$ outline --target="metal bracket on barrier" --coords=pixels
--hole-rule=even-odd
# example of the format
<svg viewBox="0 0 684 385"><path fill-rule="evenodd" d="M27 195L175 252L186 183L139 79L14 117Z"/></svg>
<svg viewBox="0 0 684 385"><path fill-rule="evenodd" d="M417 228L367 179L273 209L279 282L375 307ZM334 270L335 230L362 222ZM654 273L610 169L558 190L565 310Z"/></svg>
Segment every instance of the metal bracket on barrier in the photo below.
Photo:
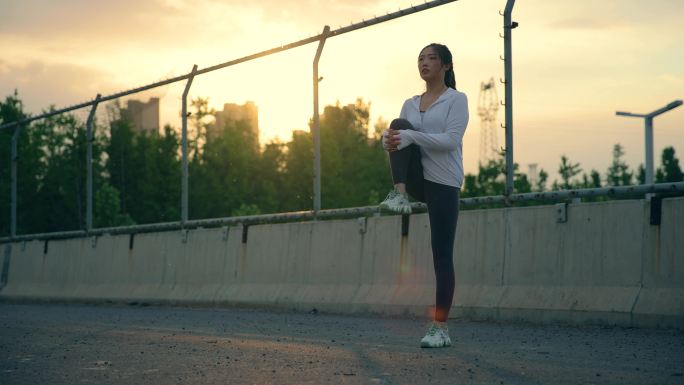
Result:
<svg viewBox="0 0 684 385"><path fill-rule="evenodd" d="M187 243L189 230L185 229L183 230L181 230L181 239L182 243Z"/></svg>
<svg viewBox="0 0 684 385"><path fill-rule="evenodd" d="M401 234L403 237L408 236L409 232L410 222L410 214L402 214L401 221Z"/></svg>
<svg viewBox="0 0 684 385"><path fill-rule="evenodd" d="M650 198L649 207L650 205L650 216L649 221L650 225L658 226L661 224L662 212L662 197L654 195Z"/></svg>
<svg viewBox="0 0 684 385"><path fill-rule="evenodd" d="M248 237L248 230L249 226L246 224L242 224L242 243L245 244L247 243Z"/></svg>
<svg viewBox="0 0 684 385"><path fill-rule="evenodd" d="M365 217L361 217L357 218L357 223L359 227L359 231L361 234L365 234L367 229L367 218Z"/></svg>
<svg viewBox="0 0 684 385"><path fill-rule="evenodd" d="M98 237L96 236L92 236L91 239L91 246L92 248L96 248L97 247L97 243Z"/></svg>
<svg viewBox="0 0 684 385"><path fill-rule="evenodd" d="M229 227L225 226L227 227L223 227L222 232L222 241L227 242L229 238Z"/></svg>
<svg viewBox="0 0 684 385"><path fill-rule="evenodd" d="M0 291L5 287L8 281L8 277L10 265L11 252L12 246L8 243L4 249L4 255L2 261L2 265L0 271Z"/></svg>
<svg viewBox="0 0 684 385"><path fill-rule="evenodd" d="M556 213L556 222L559 223L566 223L567 221L567 203L560 203L555 205L554 204L554 208Z"/></svg>

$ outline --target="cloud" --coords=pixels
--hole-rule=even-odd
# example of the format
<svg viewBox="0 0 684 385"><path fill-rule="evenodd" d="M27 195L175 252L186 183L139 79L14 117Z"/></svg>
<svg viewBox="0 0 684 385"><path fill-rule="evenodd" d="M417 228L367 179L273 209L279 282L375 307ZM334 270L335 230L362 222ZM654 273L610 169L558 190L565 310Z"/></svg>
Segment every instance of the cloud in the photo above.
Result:
<svg viewBox="0 0 684 385"><path fill-rule="evenodd" d="M141 48L147 51L173 48L177 50L217 37L234 36L238 34L239 20L246 15L241 6L228 6L208 1L167 1L162 0L148 1L120 0L113 2L98 2L82 0L69 0L56 2L47 0L24 2L10 0L0 14L0 40L17 40L38 48L38 53L54 56L66 56L73 52L87 52L93 55L114 49L124 51Z"/></svg>
<svg viewBox="0 0 684 385"><path fill-rule="evenodd" d="M0 62L0 97L5 97L17 89L27 111L35 113L47 108L56 101L63 103L55 107L63 107L92 99L99 93L115 90L117 86L108 82L108 77L106 73L96 69L70 64L61 64L47 63L40 61L33 61L24 65L14 65L4 62Z"/></svg>
<svg viewBox="0 0 684 385"><path fill-rule="evenodd" d="M281 22L296 19L300 19L308 26L314 26L322 28L324 24L330 24L331 28L335 28L338 24L345 25L351 22L358 22L364 17L367 19L373 16L372 13L375 8L381 1L379 0L349 0L345 1L333 0L263 0L258 3L261 8L263 8L265 18L270 21L276 21ZM299 16L306 14L305 19Z"/></svg>
<svg viewBox="0 0 684 385"><path fill-rule="evenodd" d="M549 24L549 27L554 28L565 29L588 30L600 30L612 28L622 24L611 20L601 19L597 19L586 17L576 17L572 18L561 19Z"/></svg>
<svg viewBox="0 0 684 385"><path fill-rule="evenodd" d="M657 78L665 83L682 86L684 86L684 77L669 73L664 73Z"/></svg>
<svg viewBox="0 0 684 385"><path fill-rule="evenodd" d="M93 47L99 44L115 42L126 45L152 44L155 49L160 43L178 46L208 38L211 33L223 39L232 39L239 35L242 40L251 38L240 34L242 29L256 23L295 24L315 34L324 23L341 24L371 16L373 8L380 0L283 0L265 0L253 2L242 1L194 0L154 0L150 1L128 0L107 1L73 0L54 1L50 0L35 0L31 1L5 0L0 13L0 36L31 39L59 47L71 43Z"/></svg>
<svg viewBox="0 0 684 385"><path fill-rule="evenodd" d="M10 0L5 2L3 11L0 15L0 33L55 39L56 36L75 35L92 38L104 33L118 31L124 33L128 30L155 29L158 23L151 23L153 15L164 16L177 14L180 10L156 1L121 0L114 2L97 2L81 0L65 0L57 2L46 0L38 0L28 1Z"/></svg>
<svg viewBox="0 0 684 385"><path fill-rule="evenodd" d="M0 50L15 53L0 63L0 93L8 94L17 88L28 109L37 112L55 102L59 107L91 99L97 92L108 93L153 81L163 72L170 76L186 72L192 63L198 63L202 67L238 57L308 36L304 31L310 29L310 34L318 33L326 19L349 20L368 17L367 8L378 1L288 0L265 0L257 2L204 0L172 0L97 2L86 0L35 0L29 1L9 0L3 2L0 18Z"/></svg>
<svg viewBox="0 0 684 385"><path fill-rule="evenodd" d="M34 0L30 1L6 0L0 8L0 50L13 53L7 60L15 65L28 63L33 61L71 63L112 71L113 76L134 72L142 75L135 80L145 82L153 73L164 72L183 73L195 62L202 68L317 34L326 22L333 27L366 18L373 14L372 6L379 1L302 0L229 1L207 0L154 0L150 1L122 0L114 2L95 2L87 0Z"/></svg>
<svg viewBox="0 0 684 385"><path fill-rule="evenodd" d="M531 8L530 13L536 15L533 19L548 20L547 26L551 28L578 30L597 30L616 29L627 30L636 28L646 30L659 29L665 26L679 23L681 13L684 9L680 0L661 0L646 2L635 0L608 0L600 2L569 4L563 6L550 2L527 5ZM562 12L557 11L562 8Z"/></svg>

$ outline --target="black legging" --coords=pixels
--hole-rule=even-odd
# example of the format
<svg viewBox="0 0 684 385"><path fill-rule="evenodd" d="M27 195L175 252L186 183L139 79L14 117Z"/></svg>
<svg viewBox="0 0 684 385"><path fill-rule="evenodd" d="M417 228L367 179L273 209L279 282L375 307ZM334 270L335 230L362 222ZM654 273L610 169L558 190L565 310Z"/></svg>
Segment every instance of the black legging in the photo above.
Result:
<svg viewBox="0 0 684 385"><path fill-rule="evenodd" d="M424 179L421 158L420 148L416 145L412 144L401 150L390 152L390 164L394 183L404 183L408 192L414 199L427 203L431 234L431 242L433 253L433 260L436 279L436 306L434 320L441 322L446 322L453 299L455 284L455 277L453 259L453 252L459 209L459 202L460 188L432 182ZM413 129L411 123L404 119L394 119L389 127L396 130Z"/></svg>

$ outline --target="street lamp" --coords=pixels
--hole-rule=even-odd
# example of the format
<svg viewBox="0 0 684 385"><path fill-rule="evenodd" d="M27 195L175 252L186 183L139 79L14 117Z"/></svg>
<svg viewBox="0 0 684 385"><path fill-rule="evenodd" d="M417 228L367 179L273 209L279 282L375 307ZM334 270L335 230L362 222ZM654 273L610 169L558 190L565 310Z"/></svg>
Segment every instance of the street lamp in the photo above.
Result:
<svg viewBox="0 0 684 385"><path fill-rule="evenodd" d="M653 163L653 118L683 104L682 99L676 100L661 108L647 114L634 114L629 112L617 111L615 115L619 116L634 117L644 118L645 126L645 184L653 184L653 172L654 168Z"/></svg>

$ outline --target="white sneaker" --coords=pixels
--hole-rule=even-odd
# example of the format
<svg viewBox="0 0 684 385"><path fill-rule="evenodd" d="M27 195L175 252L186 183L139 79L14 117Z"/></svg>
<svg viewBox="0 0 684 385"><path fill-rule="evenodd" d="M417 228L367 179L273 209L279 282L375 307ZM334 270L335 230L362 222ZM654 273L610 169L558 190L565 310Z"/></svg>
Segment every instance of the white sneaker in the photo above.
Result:
<svg viewBox="0 0 684 385"><path fill-rule="evenodd" d="M438 348L447 347L451 346L451 341L448 332L448 328L446 323L441 323L433 322L429 328L425 336L421 340L421 348Z"/></svg>
<svg viewBox="0 0 684 385"><path fill-rule="evenodd" d="M384 201L379 204L380 208L399 213L404 214L411 214L411 207L410 203L406 194L400 193L394 189L390 191Z"/></svg>

